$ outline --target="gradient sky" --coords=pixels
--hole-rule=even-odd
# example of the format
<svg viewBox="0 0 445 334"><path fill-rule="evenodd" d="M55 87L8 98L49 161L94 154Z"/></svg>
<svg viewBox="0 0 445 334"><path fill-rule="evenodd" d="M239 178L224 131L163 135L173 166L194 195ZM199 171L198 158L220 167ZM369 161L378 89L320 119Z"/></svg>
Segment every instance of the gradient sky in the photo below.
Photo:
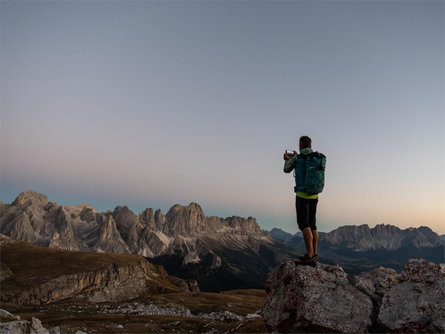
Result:
<svg viewBox="0 0 445 334"><path fill-rule="evenodd" d="M32 189L47 195L51 201L69 205L87 202L102 211L126 204L137 213L148 207L161 208L164 212L176 203L199 202L207 215L256 217L263 230L278 227L293 233L297 231L294 206L293 177L282 172L284 149L295 149L300 135L312 136L314 149L327 154L326 188L319 198L318 227L323 232L348 224L393 224L402 228L426 225L441 234L445 233L445 88L444 1L27 1L2 1L1 5L1 200L10 204L22 190Z"/></svg>

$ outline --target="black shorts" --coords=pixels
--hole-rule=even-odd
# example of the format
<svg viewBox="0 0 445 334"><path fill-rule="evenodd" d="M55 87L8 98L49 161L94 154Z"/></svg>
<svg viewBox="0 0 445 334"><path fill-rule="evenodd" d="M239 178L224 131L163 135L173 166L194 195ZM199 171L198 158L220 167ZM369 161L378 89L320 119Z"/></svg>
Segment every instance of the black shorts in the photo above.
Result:
<svg viewBox="0 0 445 334"><path fill-rule="evenodd" d="M305 228L309 227L313 230L317 230L316 223L316 211L317 207L318 199L307 199L296 196L296 207L297 221L299 229L302 230Z"/></svg>

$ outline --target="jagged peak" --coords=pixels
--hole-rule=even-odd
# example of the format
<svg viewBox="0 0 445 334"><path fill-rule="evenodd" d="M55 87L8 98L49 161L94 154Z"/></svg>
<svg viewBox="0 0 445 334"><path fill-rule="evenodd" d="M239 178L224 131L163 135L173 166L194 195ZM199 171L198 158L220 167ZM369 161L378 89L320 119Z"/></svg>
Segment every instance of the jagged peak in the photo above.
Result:
<svg viewBox="0 0 445 334"><path fill-rule="evenodd" d="M32 190L25 190L19 194L16 198L12 204L12 205L20 207L27 204L30 200L30 204L45 205L48 203L48 197L45 195Z"/></svg>
<svg viewBox="0 0 445 334"><path fill-rule="evenodd" d="M167 214L167 216L175 215L180 212L183 212L196 213L199 215L205 216L202 207L198 204L194 202L192 202L187 206L183 206L179 204L175 204L175 205L171 207Z"/></svg>
<svg viewBox="0 0 445 334"><path fill-rule="evenodd" d="M382 223L381 224L377 224L373 229L390 229L395 230L393 229L399 230L401 229L396 226L390 224L386 224Z"/></svg>
<svg viewBox="0 0 445 334"><path fill-rule="evenodd" d="M203 211L201 206L197 203L196 202L192 202L186 207L193 209L194 209L198 211Z"/></svg>
<svg viewBox="0 0 445 334"><path fill-rule="evenodd" d="M116 206L113 212L113 216L120 215L127 215L136 216L136 214L127 206Z"/></svg>
<svg viewBox="0 0 445 334"><path fill-rule="evenodd" d="M153 208L148 208L144 209L141 213L141 214L144 213L154 213L154 212Z"/></svg>

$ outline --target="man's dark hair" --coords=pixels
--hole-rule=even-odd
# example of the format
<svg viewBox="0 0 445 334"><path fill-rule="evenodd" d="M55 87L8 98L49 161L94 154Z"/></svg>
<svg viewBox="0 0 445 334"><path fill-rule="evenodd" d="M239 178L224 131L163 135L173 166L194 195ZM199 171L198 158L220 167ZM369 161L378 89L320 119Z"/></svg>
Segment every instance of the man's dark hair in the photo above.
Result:
<svg viewBox="0 0 445 334"><path fill-rule="evenodd" d="M311 148L311 139L307 136L303 136L301 137L300 138L300 144L302 148Z"/></svg>

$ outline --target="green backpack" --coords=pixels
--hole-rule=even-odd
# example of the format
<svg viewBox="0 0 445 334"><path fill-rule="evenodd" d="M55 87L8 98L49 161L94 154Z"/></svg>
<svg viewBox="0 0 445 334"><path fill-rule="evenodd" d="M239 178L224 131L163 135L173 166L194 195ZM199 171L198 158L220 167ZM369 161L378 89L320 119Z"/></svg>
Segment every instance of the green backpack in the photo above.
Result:
<svg viewBox="0 0 445 334"><path fill-rule="evenodd" d="M296 187L295 191L298 192L303 191L310 195L314 195L322 192L324 187L325 175L326 157L324 154L317 152L313 152L308 154L301 154L297 156L298 161L295 175L296 183Z"/></svg>

